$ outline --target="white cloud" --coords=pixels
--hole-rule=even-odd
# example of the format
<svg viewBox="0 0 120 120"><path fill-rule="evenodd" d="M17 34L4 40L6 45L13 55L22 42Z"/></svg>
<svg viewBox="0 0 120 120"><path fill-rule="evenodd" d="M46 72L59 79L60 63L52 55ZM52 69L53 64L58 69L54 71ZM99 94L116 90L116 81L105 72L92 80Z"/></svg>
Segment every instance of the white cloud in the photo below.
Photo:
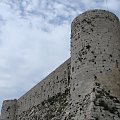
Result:
<svg viewBox="0 0 120 120"><path fill-rule="evenodd" d="M17 96L20 94L22 95L24 91L30 89L33 85L44 77L54 69L61 63L69 56L68 51L69 47L68 42L69 44L69 35L66 36L66 33L70 34L69 33L69 26L68 24L64 24L61 26L56 26L56 27L52 25L52 29L50 24L45 22L41 25L39 25L39 21L40 21L44 22L42 20L38 20L36 24L33 24L34 22L32 21L32 27L29 22L29 21L22 19L16 18L12 18L7 21L2 30L1 39L2 39L2 43L0 47L0 76L1 74L0 78L0 93L7 98L13 98L13 96L19 97ZM43 27L46 27L47 30L47 24L48 26L49 32L43 31ZM18 94L16 91L17 91L21 92ZM62 53L66 53L66 55L64 54ZM5 98L4 96L2 99ZM65 50L65 52L62 51ZM64 26L64 31L63 29Z"/></svg>
<svg viewBox="0 0 120 120"><path fill-rule="evenodd" d="M105 7L109 10L113 10L118 11L116 10L120 9L120 0L106 0L103 5Z"/></svg>

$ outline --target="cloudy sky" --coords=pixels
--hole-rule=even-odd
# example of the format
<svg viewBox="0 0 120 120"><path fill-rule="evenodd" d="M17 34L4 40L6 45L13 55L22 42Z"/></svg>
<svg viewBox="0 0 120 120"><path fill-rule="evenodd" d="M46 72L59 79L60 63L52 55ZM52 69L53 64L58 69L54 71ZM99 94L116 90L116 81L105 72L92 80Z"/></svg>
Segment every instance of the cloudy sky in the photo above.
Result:
<svg viewBox="0 0 120 120"><path fill-rule="evenodd" d="M18 98L22 95L41 80L53 70L59 66L63 62L70 57L70 26L71 22L76 16L85 11L91 9L106 9L113 12L120 18L120 0L0 0L0 106L2 105L2 101L6 99L11 99Z"/></svg>

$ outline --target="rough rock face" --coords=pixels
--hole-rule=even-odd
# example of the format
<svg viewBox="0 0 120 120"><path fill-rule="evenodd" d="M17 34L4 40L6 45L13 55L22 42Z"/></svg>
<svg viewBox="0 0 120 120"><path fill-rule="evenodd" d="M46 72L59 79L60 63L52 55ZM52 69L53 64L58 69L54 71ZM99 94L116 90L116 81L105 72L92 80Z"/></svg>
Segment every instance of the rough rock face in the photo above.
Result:
<svg viewBox="0 0 120 120"><path fill-rule="evenodd" d="M88 11L76 17L73 21L71 27L71 58L65 62L38 84L24 95L17 100L7 100L3 102L2 113L1 120L120 120L120 23L118 18L112 13L107 11L101 10L91 10L93 11Z"/></svg>
<svg viewBox="0 0 120 120"><path fill-rule="evenodd" d="M92 117L95 118L97 120L101 120L103 119L110 120L114 119L112 120L116 120L120 119L120 102L117 97L110 95L110 93L106 91L104 90L106 89L101 88L100 84L98 83L96 83L95 88L93 88L94 97L93 98L93 105L94 103L92 110L91 109Z"/></svg>
<svg viewBox="0 0 120 120"><path fill-rule="evenodd" d="M62 93L59 93L52 97L47 99L47 100L41 102L41 103L36 106L34 106L30 109L26 111L24 111L22 112L17 119L18 120L28 120L26 119L33 120L60 120L64 117L66 113L66 109L68 105L68 99L70 91L69 89L66 89L64 93L60 94Z"/></svg>
<svg viewBox="0 0 120 120"><path fill-rule="evenodd" d="M90 93L86 94L85 96L81 98L80 94L79 96L80 98L73 106L72 101L70 102L71 104L68 104L69 108L68 106L68 111L70 111L68 116L66 118L68 119L62 119L65 120L119 120L120 118L120 102L117 97L111 95L110 92L105 90L105 89L101 87L100 83L96 82L95 82L94 86L91 90ZM72 106L70 105L72 104Z"/></svg>

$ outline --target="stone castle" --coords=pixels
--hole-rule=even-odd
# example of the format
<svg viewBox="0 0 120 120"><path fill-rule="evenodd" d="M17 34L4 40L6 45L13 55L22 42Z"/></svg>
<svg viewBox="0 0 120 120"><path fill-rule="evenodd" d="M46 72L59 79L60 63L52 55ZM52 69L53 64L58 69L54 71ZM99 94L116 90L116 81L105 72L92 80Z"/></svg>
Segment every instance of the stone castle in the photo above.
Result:
<svg viewBox="0 0 120 120"><path fill-rule="evenodd" d="M73 21L71 27L71 57L67 60L54 71L24 95L17 100L5 100L2 107L1 114L1 120L120 120L120 23L118 18L112 13L108 11L102 10L92 10L84 13L76 17Z"/></svg>

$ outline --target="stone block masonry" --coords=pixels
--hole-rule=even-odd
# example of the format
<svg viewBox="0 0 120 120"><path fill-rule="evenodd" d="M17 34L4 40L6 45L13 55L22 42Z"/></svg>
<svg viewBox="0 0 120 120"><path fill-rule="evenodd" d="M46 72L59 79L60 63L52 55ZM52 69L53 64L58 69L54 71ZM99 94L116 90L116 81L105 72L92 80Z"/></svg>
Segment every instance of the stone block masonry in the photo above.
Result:
<svg viewBox="0 0 120 120"><path fill-rule="evenodd" d="M120 120L120 23L118 18L112 13L108 11L102 10L92 10L84 13L76 17L73 21L71 25L71 58L69 59L29 91L24 95L17 100L8 100L4 101L1 113L1 120Z"/></svg>

